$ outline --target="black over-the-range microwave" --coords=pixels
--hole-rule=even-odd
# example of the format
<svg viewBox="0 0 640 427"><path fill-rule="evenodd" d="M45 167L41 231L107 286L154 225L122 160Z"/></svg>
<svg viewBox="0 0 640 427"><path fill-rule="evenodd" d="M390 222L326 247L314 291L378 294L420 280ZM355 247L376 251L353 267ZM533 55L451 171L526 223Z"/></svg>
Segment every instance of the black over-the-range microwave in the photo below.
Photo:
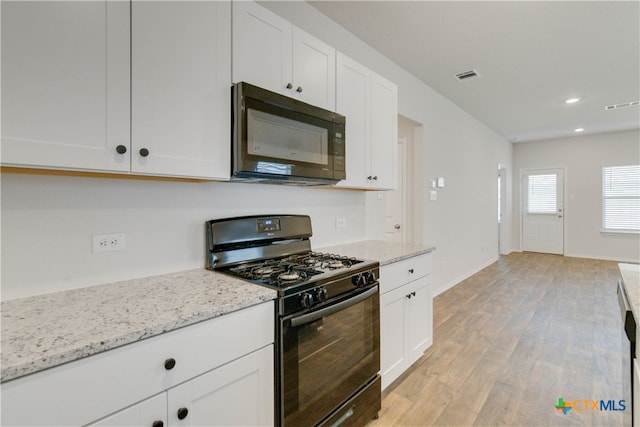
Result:
<svg viewBox="0 0 640 427"><path fill-rule="evenodd" d="M345 117L334 112L305 103L299 100L243 82L232 85L232 180L303 185L330 185L346 178L345 163Z"/></svg>

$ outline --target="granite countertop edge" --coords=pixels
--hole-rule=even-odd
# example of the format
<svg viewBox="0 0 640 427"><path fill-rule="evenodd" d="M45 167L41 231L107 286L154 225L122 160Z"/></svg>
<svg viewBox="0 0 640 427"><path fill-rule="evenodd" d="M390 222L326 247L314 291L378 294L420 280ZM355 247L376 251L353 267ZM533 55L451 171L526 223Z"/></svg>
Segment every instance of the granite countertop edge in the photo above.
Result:
<svg viewBox="0 0 640 427"><path fill-rule="evenodd" d="M637 323L640 323L640 264L635 264L621 263L618 264L628 298L632 313Z"/></svg>
<svg viewBox="0 0 640 427"><path fill-rule="evenodd" d="M359 258L378 261L382 267L383 266L422 255L430 253L436 250L435 245L426 244L422 245L401 243L395 243L377 240L364 240L323 247L318 249L320 252L334 252L338 254Z"/></svg>
<svg viewBox="0 0 640 427"><path fill-rule="evenodd" d="M276 291L204 269L199 269L118 282L6 301L2 302L0 313L2 317L2 345L0 379L2 383L132 343L227 314L245 308L275 299ZM61 308L51 311L52 306Z"/></svg>

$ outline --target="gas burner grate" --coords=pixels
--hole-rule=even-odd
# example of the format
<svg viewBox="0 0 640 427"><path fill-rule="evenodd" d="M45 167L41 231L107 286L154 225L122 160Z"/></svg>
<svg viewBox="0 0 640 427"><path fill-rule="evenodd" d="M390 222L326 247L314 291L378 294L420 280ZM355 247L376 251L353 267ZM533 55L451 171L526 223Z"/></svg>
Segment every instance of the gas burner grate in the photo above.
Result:
<svg viewBox="0 0 640 427"><path fill-rule="evenodd" d="M308 265L299 263L295 263L288 259L283 260L269 260L253 264L242 265L234 267L229 270L238 276L245 279L273 286L277 286L293 284L304 282L314 275L323 273Z"/></svg>

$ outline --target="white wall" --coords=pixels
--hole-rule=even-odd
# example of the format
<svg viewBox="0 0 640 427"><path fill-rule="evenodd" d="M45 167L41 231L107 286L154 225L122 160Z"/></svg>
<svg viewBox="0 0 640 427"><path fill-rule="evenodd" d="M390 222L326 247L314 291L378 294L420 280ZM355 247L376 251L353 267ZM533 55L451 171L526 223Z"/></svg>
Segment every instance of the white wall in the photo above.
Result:
<svg viewBox="0 0 640 427"><path fill-rule="evenodd" d="M242 215L292 213L311 215L314 234L312 244L318 246L364 239L365 196L364 192L236 183L193 183L11 174L2 173L2 298L6 299L194 268L203 268L205 264L204 222L209 219ZM92 234L126 232L126 251L93 254L91 248ZM335 230L335 219L339 216L346 218L348 227Z"/></svg>
<svg viewBox="0 0 640 427"><path fill-rule="evenodd" d="M626 131L620 132L514 144L514 165L517 169L548 168L565 168L565 255L569 256L635 262L640 262L640 235L601 234L602 222L602 166L640 164L640 131ZM519 171L514 176L513 185L517 190L513 208L516 213L513 224L518 248L520 248L520 199Z"/></svg>
<svg viewBox="0 0 640 427"><path fill-rule="evenodd" d="M2 299L10 298L204 266L204 220L229 216L276 212L311 214L315 232L311 242L314 247L369 238L384 239L384 200L379 200L376 192L312 189L246 184L169 182L2 174ZM433 282L436 294L497 259L497 162L505 165L511 174L511 144L395 64L304 2L268 2L264 5L399 85L399 114L422 125L423 149L422 200L414 201L423 207L423 233L416 240L436 245ZM91 234L125 232L127 236L127 250L120 252L91 254ZM446 187L439 192L437 201L429 201L428 180L439 176L445 177ZM334 226L336 216L347 218L347 227L338 231Z"/></svg>

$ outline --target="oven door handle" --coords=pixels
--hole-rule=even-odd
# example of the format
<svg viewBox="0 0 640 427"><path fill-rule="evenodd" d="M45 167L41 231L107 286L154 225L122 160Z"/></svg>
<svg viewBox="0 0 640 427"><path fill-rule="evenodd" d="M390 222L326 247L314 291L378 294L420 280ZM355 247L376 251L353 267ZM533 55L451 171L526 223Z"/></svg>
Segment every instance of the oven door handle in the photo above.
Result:
<svg viewBox="0 0 640 427"><path fill-rule="evenodd" d="M374 295L378 292L378 284L368 290L353 297L322 309L306 314L301 315L291 318L291 327L297 327L312 322L326 316L330 315L362 301Z"/></svg>

